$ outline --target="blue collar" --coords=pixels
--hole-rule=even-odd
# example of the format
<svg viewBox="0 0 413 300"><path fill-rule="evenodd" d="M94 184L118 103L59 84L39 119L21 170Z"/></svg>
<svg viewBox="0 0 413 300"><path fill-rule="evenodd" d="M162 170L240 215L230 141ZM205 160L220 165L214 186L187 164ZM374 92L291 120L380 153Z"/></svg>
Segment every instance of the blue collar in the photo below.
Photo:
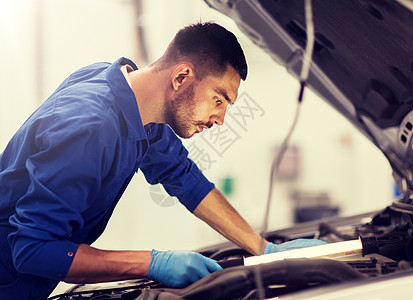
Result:
<svg viewBox="0 0 413 300"><path fill-rule="evenodd" d="M138 69L134 62L126 58L120 58L107 69L106 77L107 81L126 120L128 129L128 135L135 133L137 140L147 139L146 132L142 122L140 114L135 95L126 80L120 68L123 65L129 64L134 70Z"/></svg>

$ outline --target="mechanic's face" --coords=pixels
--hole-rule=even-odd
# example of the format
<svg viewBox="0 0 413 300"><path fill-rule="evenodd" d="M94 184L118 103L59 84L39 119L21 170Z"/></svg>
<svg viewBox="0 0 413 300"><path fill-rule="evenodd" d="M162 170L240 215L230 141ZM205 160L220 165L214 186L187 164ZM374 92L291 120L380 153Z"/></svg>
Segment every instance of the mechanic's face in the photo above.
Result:
<svg viewBox="0 0 413 300"><path fill-rule="evenodd" d="M237 97L240 81L240 77L233 68L229 66L224 74L220 76L208 76L200 81L197 80L192 83L172 100L167 102L166 113L166 120L177 135L183 138L190 138L196 133L202 132L206 128L210 128L215 124L219 125L223 124L226 111L228 105L233 104Z"/></svg>

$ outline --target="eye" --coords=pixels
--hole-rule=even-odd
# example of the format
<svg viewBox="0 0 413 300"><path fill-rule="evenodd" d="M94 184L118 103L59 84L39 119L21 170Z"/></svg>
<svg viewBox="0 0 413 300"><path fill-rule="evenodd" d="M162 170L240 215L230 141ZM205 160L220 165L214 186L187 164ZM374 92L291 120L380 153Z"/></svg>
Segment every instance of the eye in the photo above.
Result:
<svg viewBox="0 0 413 300"><path fill-rule="evenodd" d="M214 98L216 103L218 104L216 105L223 103L218 97L216 97Z"/></svg>

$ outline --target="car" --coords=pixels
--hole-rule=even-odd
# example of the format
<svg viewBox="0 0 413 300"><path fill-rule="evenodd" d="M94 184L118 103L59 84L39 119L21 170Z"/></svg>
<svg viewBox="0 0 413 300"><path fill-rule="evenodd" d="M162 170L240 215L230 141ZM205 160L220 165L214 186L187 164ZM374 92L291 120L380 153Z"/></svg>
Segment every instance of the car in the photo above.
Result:
<svg viewBox="0 0 413 300"><path fill-rule="evenodd" d="M413 227L412 223L413 205L413 2L405 0L312 0L312 6L315 42L309 76L305 84L333 107L380 149L391 165L395 184L400 195L395 199L389 199L389 205L380 210L349 217L331 217L301 223L289 228L268 232L265 237L271 242L280 243L299 238L320 238L330 245L361 239L362 246L361 250L334 256L316 258L298 257L273 261L253 266L244 266L243 261L249 257L248 253L229 242L222 243L198 250L202 254L217 260L224 268L183 289L172 289L145 279L93 285L77 285L64 294L52 298L59 299L253 299L261 298L270 299L369 299L389 298L410 299L413 292ZM307 29L305 15L304 0L205 0L208 5L233 19L239 27L257 46L261 48L299 80L307 45Z"/></svg>

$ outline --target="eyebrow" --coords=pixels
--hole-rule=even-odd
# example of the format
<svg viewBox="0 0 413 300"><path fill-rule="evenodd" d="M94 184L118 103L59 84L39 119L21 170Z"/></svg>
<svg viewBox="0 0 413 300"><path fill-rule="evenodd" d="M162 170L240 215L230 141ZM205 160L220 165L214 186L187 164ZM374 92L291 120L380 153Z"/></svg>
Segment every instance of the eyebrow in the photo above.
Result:
<svg viewBox="0 0 413 300"><path fill-rule="evenodd" d="M228 105L232 105L234 104L229 97L226 92L218 88L217 87L216 92L219 94L225 98L225 100L230 104Z"/></svg>

